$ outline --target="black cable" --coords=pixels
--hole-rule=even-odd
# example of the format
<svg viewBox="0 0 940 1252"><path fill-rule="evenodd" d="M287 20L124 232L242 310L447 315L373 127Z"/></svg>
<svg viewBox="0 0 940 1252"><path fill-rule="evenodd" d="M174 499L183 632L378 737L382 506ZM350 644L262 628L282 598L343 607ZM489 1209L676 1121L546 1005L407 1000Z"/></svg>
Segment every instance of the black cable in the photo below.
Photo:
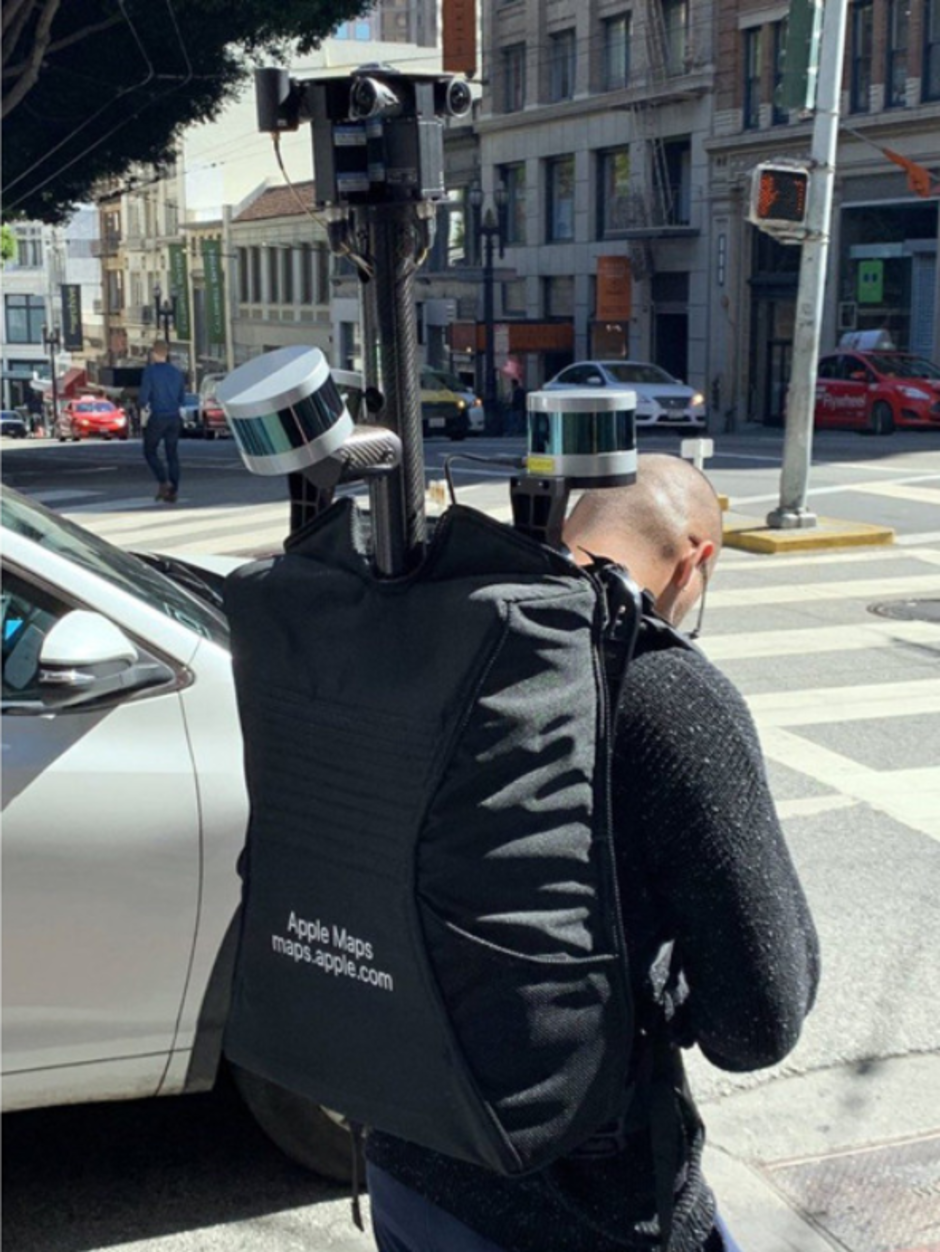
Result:
<svg viewBox="0 0 940 1252"><path fill-rule="evenodd" d="M443 468L452 505L457 503L455 488L451 468L452 462L461 460L506 467L519 471L524 471L526 467L526 458L505 456L498 455L489 457L478 454L466 453L453 453L444 458Z"/></svg>

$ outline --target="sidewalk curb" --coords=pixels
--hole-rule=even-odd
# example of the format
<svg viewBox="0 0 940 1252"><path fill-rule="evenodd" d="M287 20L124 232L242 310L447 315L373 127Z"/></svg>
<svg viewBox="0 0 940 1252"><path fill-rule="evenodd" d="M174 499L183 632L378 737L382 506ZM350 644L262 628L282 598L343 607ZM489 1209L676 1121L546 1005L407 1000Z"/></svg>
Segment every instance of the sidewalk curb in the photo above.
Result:
<svg viewBox="0 0 940 1252"><path fill-rule="evenodd" d="M887 546L895 543L894 529L874 524L819 517L815 527L803 529L778 529L769 527L765 521L728 511L724 518L723 542L725 547L761 554L771 554L865 546Z"/></svg>
<svg viewBox="0 0 940 1252"><path fill-rule="evenodd" d="M831 1252L844 1246L831 1240L789 1203L761 1173L759 1168L736 1159L720 1148L705 1146L704 1171L706 1179L715 1192L718 1209L734 1238L742 1248L762 1252Z"/></svg>

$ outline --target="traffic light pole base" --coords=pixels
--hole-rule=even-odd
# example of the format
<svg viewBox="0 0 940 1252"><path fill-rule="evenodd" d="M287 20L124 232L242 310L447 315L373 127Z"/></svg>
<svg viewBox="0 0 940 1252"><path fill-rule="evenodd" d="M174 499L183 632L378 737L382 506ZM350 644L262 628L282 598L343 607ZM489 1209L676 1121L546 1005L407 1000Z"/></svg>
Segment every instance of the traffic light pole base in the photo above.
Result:
<svg viewBox="0 0 940 1252"><path fill-rule="evenodd" d="M818 516L803 507L789 508L781 506L769 513L766 518L767 525L773 529L812 529L818 525Z"/></svg>

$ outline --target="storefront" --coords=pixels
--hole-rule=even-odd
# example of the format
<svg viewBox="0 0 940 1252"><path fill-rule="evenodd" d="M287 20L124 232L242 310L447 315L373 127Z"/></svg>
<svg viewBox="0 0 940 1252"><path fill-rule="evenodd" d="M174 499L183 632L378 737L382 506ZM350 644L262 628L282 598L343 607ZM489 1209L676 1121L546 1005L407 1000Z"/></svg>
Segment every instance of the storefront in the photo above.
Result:
<svg viewBox="0 0 940 1252"><path fill-rule="evenodd" d="M838 303L838 332L877 330L887 331L895 347L933 358L937 350L937 281L938 201L920 201L844 204L841 212Z"/></svg>

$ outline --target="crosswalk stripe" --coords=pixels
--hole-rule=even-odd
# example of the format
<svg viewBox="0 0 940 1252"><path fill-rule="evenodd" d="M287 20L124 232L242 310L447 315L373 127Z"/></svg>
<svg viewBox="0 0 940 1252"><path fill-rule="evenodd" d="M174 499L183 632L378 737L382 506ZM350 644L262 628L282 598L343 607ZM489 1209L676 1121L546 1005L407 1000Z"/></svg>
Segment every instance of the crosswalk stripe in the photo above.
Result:
<svg viewBox="0 0 940 1252"><path fill-rule="evenodd" d="M936 506L940 505L940 485L934 488L888 483L874 483L861 486L855 486L854 491L886 498L898 499L913 502L932 504Z"/></svg>
<svg viewBox="0 0 940 1252"><path fill-rule="evenodd" d="M879 579L870 581L858 580L811 584L806 583L738 589L716 589L709 593L709 608L723 608L762 606L795 602L804 603L836 600L932 597L940 595L940 573Z"/></svg>
<svg viewBox="0 0 940 1252"><path fill-rule="evenodd" d="M802 656L832 652L840 653L859 650L890 647L900 643L940 646L940 626L932 622L892 620L876 620L862 625L795 629L761 632L750 635L733 634L701 639L700 645L712 662L793 656Z"/></svg>
<svg viewBox="0 0 940 1252"><path fill-rule="evenodd" d="M940 714L940 679L921 679L916 680L863 685L852 687L818 688L795 691L782 691L752 695L746 700L760 726L794 727L925 714Z"/></svg>
<svg viewBox="0 0 940 1252"><path fill-rule="evenodd" d="M904 770L875 770L861 764L844 755L802 738L790 730L758 723L763 752L767 758L830 787L839 794L878 809L901 823L940 842L940 767Z"/></svg>
<svg viewBox="0 0 940 1252"><path fill-rule="evenodd" d="M36 490L29 493L31 498L36 500L43 504L49 505L56 504L65 500L74 500L82 498L100 498L100 492L77 489L63 489Z"/></svg>

